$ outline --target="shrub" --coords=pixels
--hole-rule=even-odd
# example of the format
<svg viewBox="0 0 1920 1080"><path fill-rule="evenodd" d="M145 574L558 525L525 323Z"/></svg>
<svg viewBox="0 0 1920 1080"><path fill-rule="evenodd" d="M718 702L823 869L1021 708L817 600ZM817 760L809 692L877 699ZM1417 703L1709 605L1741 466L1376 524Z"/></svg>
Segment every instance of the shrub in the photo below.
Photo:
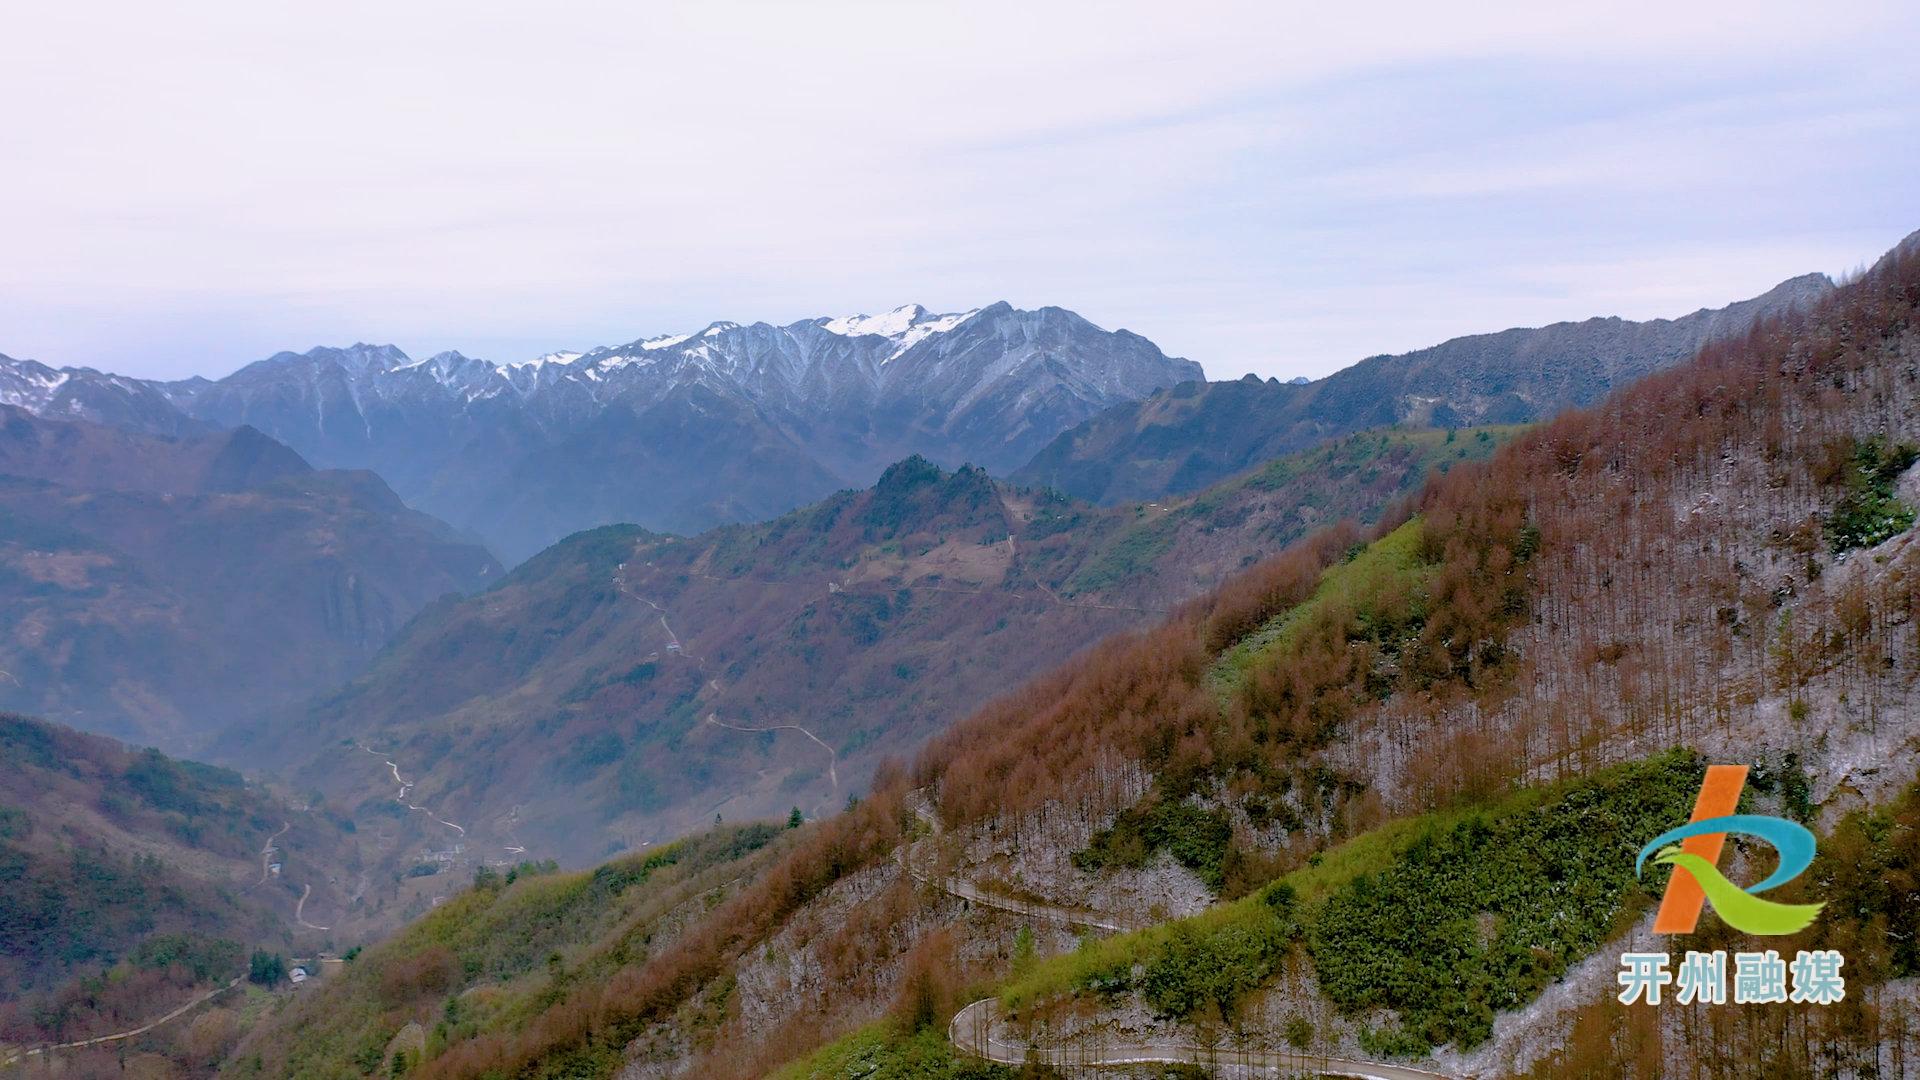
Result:
<svg viewBox="0 0 1920 1080"><path fill-rule="evenodd" d="M1206 932L1189 922L1177 923L1144 967L1140 980L1141 993L1149 1006L1162 1016L1187 1019L1206 1010L1230 1020L1240 999L1265 981L1276 968L1297 927L1276 917L1242 923Z"/></svg>
<svg viewBox="0 0 1920 1080"><path fill-rule="evenodd" d="M1592 952L1611 933L1628 897L1637 890L1633 862L1634 844L1685 818L1702 771L1693 755L1677 752L1606 771L1570 786L1549 803L1531 810L1509 809L1464 816L1447 828L1418 834L1386 867L1360 874L1333 892L1310 922L1308 944L1325 993L1339 1006L1354 1013L1381 1007L1398 1010L1406 1032L1426 1045L1455 1041L1470 1047L1490 1036L1494 1011L1523 1005L1573 961Z"/></svg>
<svg viewBox="0 0 1920 1080"><path fill-rule="evenodd" d="M1295 1049L1304 1050L1311 1045L1315 1032L1314 1024L1305 1017L1296 1014L1288 1018L1284 1028L1284 1036L1288 1044Z"/></svg>
<svg viewBox="0 0 1920 1080"><path fill-rule="evenodd" d="M1224 810L1203 808L1185 801L1173 802L1151 801L1123 812L1112 827L1098 831L1087 848L1071 856L1076 867L1092 872L1108 867L1140 868L1156 851L1167 850L1180 864L1194 871L1209 888L1218 893L1223 885L1225 860L1232 837L1231 825Z"/></svg>
<svg viewBox="0 0 1920 1080"><path fill-rule="evenodd" d="M273 986L286 977L287 967L285 959L279 955L261 950L255 950L250 957L248 978L253 983L265 986Z"/></svg>
<svg viewBox="0 0 1920 1080"><path fill-rule="evenodd" d="M1920 456L1920 449L1904 443L1891 445L1878 436L1863 440L1847 440L1832 451L1844 463L1834 471L1845 492L1838 506L1826 519L1824 532L1830 549L1836 556L1857 548L1870 547L1909 529L1915 521L1915 511L1894 497L1894 483Z"/></svg>
<svg viewBox="0 0 1920 1080"><path fill-rule="evenodd" d="M393 958L381 973L381 994L386 1001L395 1005L404 1005L421 999L445 994L460 976L460 967L451 951L443 946L434 945L425 948L416 953Z"/></svg>

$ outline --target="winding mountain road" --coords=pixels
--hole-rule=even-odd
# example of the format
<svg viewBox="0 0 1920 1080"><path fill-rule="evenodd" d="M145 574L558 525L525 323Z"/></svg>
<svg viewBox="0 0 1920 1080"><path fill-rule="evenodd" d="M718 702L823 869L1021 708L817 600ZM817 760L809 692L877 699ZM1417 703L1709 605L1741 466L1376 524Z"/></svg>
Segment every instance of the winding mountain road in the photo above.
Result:
<svg viewBox="0 0 1920 1080"><path fill-rule="evenodd" d="M938 888L950 895L979 906L1077 928L1116 933L1142 928L1142 924L1128 923L1119 916L1016 898L984 890L967 879L930 874L915 864L903 846L899 861L908 874L917 880ZM925 798L917 797L910 800L913 811L936 837L942 833L942 825Z"/></svg>
<svg viewBox="0 0 1920 1080"><path fill-rule="evenodd" d="M409 810L425 814L434 821L458 832L463 838L468 832L464 827L439 817L426 807L413 804L408 801L408 795L415 785L402 777L396 762L383 753L362 744L359 748L383 760L390 770L394 781L400 786L395 799Z"/></svg>
<svg viewBox="0 0 1920 1080"><path fill-rule="evenodd" d="M228 983L198 996L164 1015L139 1027L124 1031L92 1038L30 1049L14 1053L0 1062L0 1068L9 1067L28 1058L61 1050L76 1049L124 1040L140 1036L174 1020L215 997L238 986L244 977L236 977Z"/></svg>
<svg viewBox="0 0 1920 1080"><path fill-rule="evenodd" d="M797 731L826 751L829 756L829 767L830 793L823 802L832 800L838 793L837 766L837 750L806 728L797 724L785 724L761 726L742 726L720 721L715 714L709 713L705 722L714 726L733 731L753 733L776 732L786 730Z"/></svg>
<svg viewBox="0 0 1920 1080"><path fill-rule="evenodd" d="M277 843L280 837L286 834L291 828L291 821L286 821L281 828L268 839L261 850L262 868L261 880L248 888L253 888L265 883L269 877L272 856L278 851ZM309 882L303 885L303 889L295 908L294 917L296 924L305 929L319 931L327 931L331 928L307 922L304 917L304 907L311 894L312 888Z"/></svg>
<svg viewBox="0 0 1920 1080"><path fill-rule="evenodd" d="M740 725L720 720L716 713L710 712L703 722L727 730L745 733L760 733L786 731L797 732L827 752L830 791L812 808L815 813L838 798L837 749L800 724L782 724L758 726ZM670 624L668 609L659 603L633 590L626 579L627 563L621 563L616 568L614 578L617 592L643 604L655 613L672 652L691 662L705 674L705 660L688 652ZM716 695L724 690L717 678L709 677L706 684Z"/></svg>
<svg viewBox="0 0 1920 1080"><path fill-rule="evenodd" d="M262 862L261 867L262 872L260 880L256 885L265 884L269 874L271 858L276 849L276 840L291 829L291 823L287 820L279 831L274 834L267 840L260 853Z"/></svg>
<svg viewBox="0 0 1920 1080"><path fill-rule="evenodd" d="M304 919L304 908L312 890L310 884L304 884L302 893L296 905L295 920L298 925L306 929L320 931L328 931L331 927L312 924Z"/></svg>

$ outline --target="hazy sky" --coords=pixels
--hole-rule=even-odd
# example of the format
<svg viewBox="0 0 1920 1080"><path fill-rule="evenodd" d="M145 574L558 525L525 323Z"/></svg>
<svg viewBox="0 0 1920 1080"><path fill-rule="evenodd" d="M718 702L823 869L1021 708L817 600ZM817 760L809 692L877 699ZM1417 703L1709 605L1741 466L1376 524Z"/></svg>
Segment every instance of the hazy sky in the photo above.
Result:
<svg viewBox="0 0 1920 1080"><path fill-rule="evenodd" d="M1750 295L1798 272L1858 267L1920 224L1920 18L1913 3L1559 5L1098 3L434 3L86 3L13 4L0 19L0 353L147 375L218 374L279 349L367 340L509 360L705 325L882 310L913 300L946 311L992 302L1065 306L1203 363L1211 376L1323 374L1372 353L1401 351L1465 333L1600 314L1668 316Z"/></svg>

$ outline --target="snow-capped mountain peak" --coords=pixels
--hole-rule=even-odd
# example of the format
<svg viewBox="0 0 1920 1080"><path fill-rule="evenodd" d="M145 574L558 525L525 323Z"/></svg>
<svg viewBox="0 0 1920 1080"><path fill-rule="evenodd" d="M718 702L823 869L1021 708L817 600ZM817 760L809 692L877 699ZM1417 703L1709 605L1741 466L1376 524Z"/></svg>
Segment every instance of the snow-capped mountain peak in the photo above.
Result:
<svg viewBox="0 0 1920 1080"><path fill-rule="evenodd" d="M581 351L559 350L544 354L529 360L512 362L502 365L503 368L515 369L528 368L537 370L550 364L564 366L570 364L584 355Z"/></svg>
<svg viewBox="0 0 1920 1080"><path fill-rule="evenodd" d="M892 360L930 336L950 331L979 312L978 308L958 313L932 314L919 304L907 304L879 315L857 314L819 320L817 324L827 332L846 337L879 336L893 341L895 346L884 360Z"/></svg>
<svg viewBox="0 0 1920 1080"><path fill-rule="evenodd" d="M70 380L71 372L52 369L33 360L16 360L0 354L0 362L4 362L4 367L0 367L0 404L17 406L35 412L42 410L60 388Z"/></svg>
<svg viewBox="0 0 1920 1080"><path fill-rule="evenodd" d="M639 344L643 350L652 351L672 347L691 339L695 335L688 333L686 334L665 334L642 340Z"/></svg>
<svg viewBox="0 0 1920 1080"><path fill-rule="evenodd" d="M863 314L849 315L826 319L819 325L828 332L844 336L857 336L870 334L890 338L905 333L927 315L926 310L920 304L907 304L877 316Z"/></svg>

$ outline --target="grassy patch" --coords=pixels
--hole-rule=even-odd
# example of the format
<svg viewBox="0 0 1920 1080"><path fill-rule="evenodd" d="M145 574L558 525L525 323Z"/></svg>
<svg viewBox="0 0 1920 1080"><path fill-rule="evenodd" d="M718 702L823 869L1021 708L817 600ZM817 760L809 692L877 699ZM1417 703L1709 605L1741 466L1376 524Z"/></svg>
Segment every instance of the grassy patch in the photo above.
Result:
<svg viewBox="0 0 1920 1080"><path fill-rule="evenodd" d="M1127 528L1095 558L1073 576L1066 585L1070 595L1102 591L1146 573L1171 546L1177 534L1178 521L1169 516L1155 516Z"/></svg>
<svg viewBox="0 0 1920 1080"><path fill-rule="evenodd" d="M1432 570L1419 557L1420 519L1416 517L1325 572L1318 586L1306 601L1274 616L1252 633L1238 641L1217 660L1207 678L1223 694L1240 686L1249 671L1286 647L1299 627L1306 625L1315 614L1337 603L1351 608L1364 623L1373 611L1375 598L1404 590L1417 595L1423 591Z"/></svg>
<svg viewBox="0 0 1920 1080"><path fill-rule="evenodd" d="M883 1022L870 1025L823 1047L802 1060L789 1065L773 1074L771 1080L842 1080L855 1077L865 1080L1012 1080L1022 1074L1009 1067L978 1061L956 1054L941 1032L925 1029L909 1035L898 1034L891 1024Z"/></svg>

